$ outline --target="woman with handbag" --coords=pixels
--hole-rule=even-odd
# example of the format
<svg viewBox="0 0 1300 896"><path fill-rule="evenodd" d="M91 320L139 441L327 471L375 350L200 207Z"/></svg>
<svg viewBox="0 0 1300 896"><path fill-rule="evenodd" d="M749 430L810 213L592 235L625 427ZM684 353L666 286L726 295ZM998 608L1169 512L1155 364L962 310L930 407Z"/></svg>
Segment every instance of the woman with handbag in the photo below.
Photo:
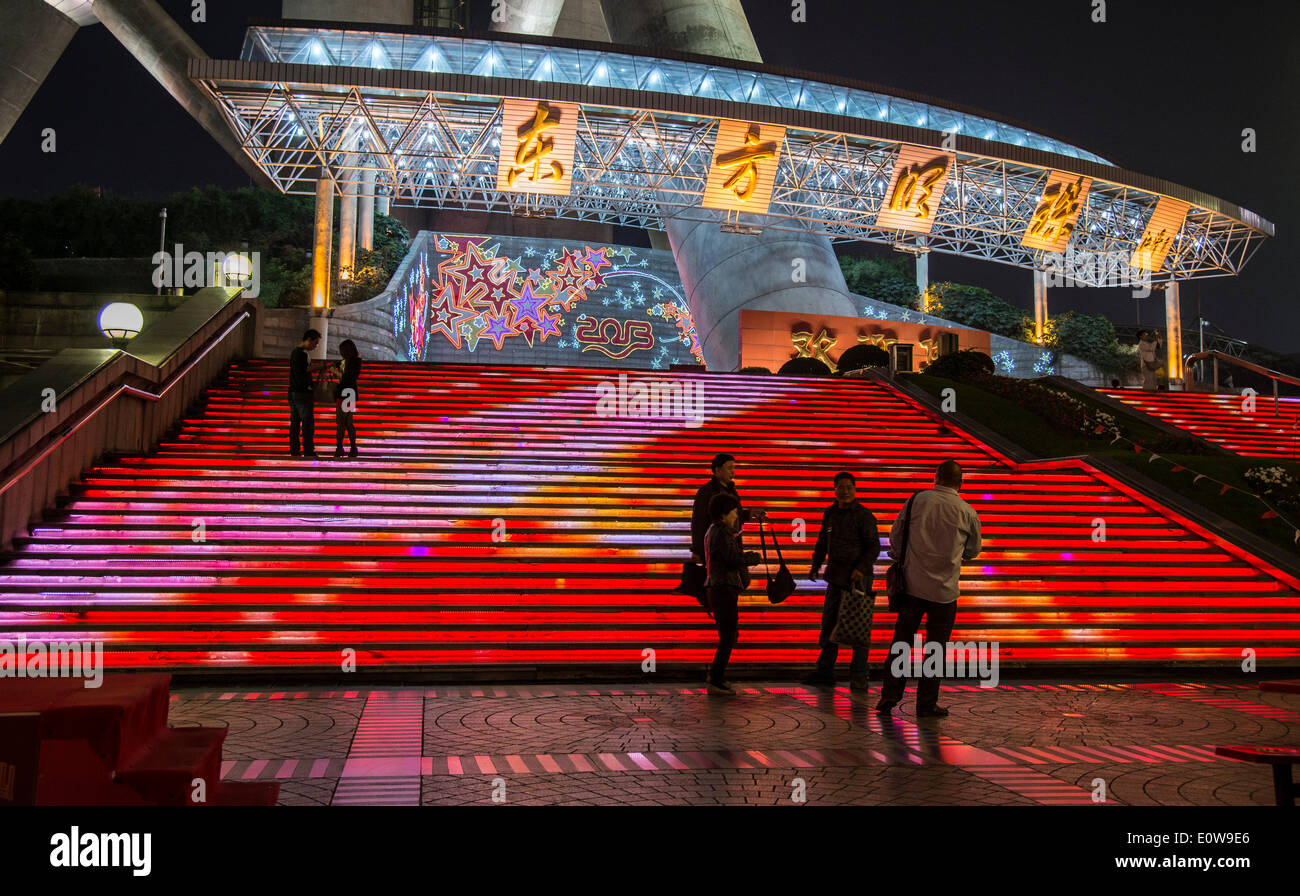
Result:
<svg viewBox="0 0 1300 896"><path fill-rule="evenodd" d="M738 535L741 524L739 518L740 502L733 494L721 493L711 498L709 512L712 523L706 533L704 543L707 574L706 583L708 599L720 640L708 673L708 695L730 697L737 694L724 679L732 649L738 638L738 596L750 583L748 568L762 561L759 553L743 551Z"/></svg>

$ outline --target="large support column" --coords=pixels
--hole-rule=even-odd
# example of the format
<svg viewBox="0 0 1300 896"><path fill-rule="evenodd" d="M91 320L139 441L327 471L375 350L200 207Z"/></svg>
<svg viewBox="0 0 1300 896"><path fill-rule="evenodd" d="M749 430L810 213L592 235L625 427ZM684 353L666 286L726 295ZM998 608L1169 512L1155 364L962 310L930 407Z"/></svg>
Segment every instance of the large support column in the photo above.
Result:
<svg viewBox="0 0 1300 896"><path fill-rule="evenodd" d="M1182 337L1179 285L1177 281L1170 280L1165 291L1166 309L1167 374L1171 390L1181 390L1183 386L1183 360Z"/></svg>
<svg viewBox="0 0 1300 896"><path fill-rule="evenodd" d="M357 212L357 202L356 185L349 174L343 174L339 180L340 200L339 235L338 240L339 247L338 266L341 275L345 268L350 274L354 266L355 256Z"/></svg>
<svg viewBox="0 0 1300 896"><path fill-rule="evenodd" d="M639 0L635 3L624 0L601 0L605 18L612 41L661 49L670 49L753 62L762 62L740 0Z"/></svg>
<svg viewBox="0 0 1300 896"><path fill-rule="evenodd" d="M332 280L332 267L331 263L335 185L329 173L322 169L319 173L316 192L313 261L311 326L322 333L322 339L315 356L324 359L327 343L328 313Z"/></svg>
<svg viewBox="0 0 1300 896"><path fill-rule="evenodd" d="M1035 319L1035 341L1043 344L1048 318L1047 295L1047 274L1045 270L1034 269L1033 274L1034 309Z"/></svg>
<svg viewBox="0 0 1300 896"><path fill-rule="evenodd" d="M846 295L842 273L828 240L820 235L770 230L756 236L722 232L716 223L672 218L667 221L667 231L709 369L735 370L739 357L738 315L741 309L795 311L812 315L857 316L856 309ZM796 283L794 260L802 259L806 279Z"/></svg>
<svg viewBox="0 0 1300 896"><path fill-rule="evenodd" d="M189 79L187 73L188 61L192 58L206 59L207 55L154 0L93 0L92 11L114 36L200 125L225 149L259 186L273 187L271 181L244 152L216 108Z"/></svg>
<svg viewBox="0 0 1300 896"><path fill-rule="evenodd" d="M566 0L563 10L555 26L553 37L601 42L609 42L610 38L600 0Z"/></svg>
<svg viewBox="0 0 1300 896"><path fill-rule="evenodd" d="M565 5L565 0L503 0L494 4L490 30L519 34L550 36L554 34L557 22Z"/></svg>
<svg viewBox="0 0 1300 896"><path fill-rule="evenodd" d="M375 202L375 210L377 214L387 216L390 214L390 197L386 196L377 196Z"/></svg>
<svg viewBox="0 0 1300 896"><path fill-rule="evenodd" d="M723 214L694 210L692 218L709 217L708 221L668 219L665 224L701 340L706 364L711 370L735 370L739 364L739 312L744 309L789 311L817 315L856 317L858 313L828 238L820 235L767 229L754 236L720 232ZM706 54L754 62L762 61L739 0L638 0L601 0L612 41L651 48ZM755 216L751 222L761 227L765 219ZM796 270L804 275L796 281Z"/></svg>
<svg viewBox="0 0 1300 896"><path fill-rule="evenodd" d="M916 256L915 265L915 272L917 291L918 296L924 297L928 288L929 283L928 268L929 252L921 252ZM918 238L918 245L924 246L925 241L924 237ZM922 298L922 310L924 310L924 298Z"/></svg>
<svg viewBox="0 0 1300 896"><path fill-rule="evenodd" d="M8 0L4 17L5 28L0 31L0 143L5 138L78 29L79 24L41 0Z"/></svg>
<svg viewBox="0 0 1300 896"><path fill-rule="evenodd" d="M375 173L373 169L367 168L361 172L358 202L358 245L363 249L368 251L373 249L373 232L375 200L374 189Z"/></svg>

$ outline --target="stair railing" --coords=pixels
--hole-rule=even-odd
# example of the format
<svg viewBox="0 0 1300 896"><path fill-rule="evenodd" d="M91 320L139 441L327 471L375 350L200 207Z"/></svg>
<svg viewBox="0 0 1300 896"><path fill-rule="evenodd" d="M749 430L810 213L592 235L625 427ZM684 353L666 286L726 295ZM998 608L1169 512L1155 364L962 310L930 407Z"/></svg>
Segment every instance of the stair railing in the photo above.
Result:
<svg viewBox="0 0 1300 896"><path fill-rule="evenodd" d="M1212 384L1215 392L1219 392L1219 360L1223 361L1269 378L1273 385L1273 397L1275 405L1275 414L1279 413L1279 401L1278 386L1280 382L1300 387L1300 378L1294 377L1219 351L1205 351L1188 354L1184 360L1184 370L1195 361L1212 359Z"/></svg>

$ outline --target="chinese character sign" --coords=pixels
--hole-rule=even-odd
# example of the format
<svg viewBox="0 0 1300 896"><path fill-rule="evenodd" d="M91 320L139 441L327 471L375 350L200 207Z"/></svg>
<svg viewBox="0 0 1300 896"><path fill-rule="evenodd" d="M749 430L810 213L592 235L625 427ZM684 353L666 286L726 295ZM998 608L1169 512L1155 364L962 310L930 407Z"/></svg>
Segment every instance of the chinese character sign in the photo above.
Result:
<svg viewBox="0 0 1300 896"><path fill-rule="evenodd" d="M573 167L576 145L578 107L574 105L506 98L504 105L497 186L503 192L567 195L571 192Z"/></svg>
<svg viewBox="0 0 1300 896"><path fill-rule="evenodd" d="M785 131L784 127L729 120L721 120L702 203L707 208L764 214L768 211Z"/></svg>
<svg viewBox="0 0 1300 896"><path fill-rule="evenodd" d="M876 220L876 226L888 230L903 230L918 233L928 233L932 230L953 161L953 156L924 147L904 145L901 149L880 211Z"/></svg>
<svg viewBox="0 0 1300 896"><path fill-rule="evenodd" d="M1022 246L1053 252L1063 252L1068 245L1091 184L1091 178L1060 172L1052 172L1022 239Z"/></svg>
<svg viewBox="0 0 1300 896"><path fill-rule="evenodd" d="M1164 270L1165 262L1178 234L1182 227L1190 207L1188 203L1161 196L1130 259L1130 265L1140 270L1158 272Z"/></svg>

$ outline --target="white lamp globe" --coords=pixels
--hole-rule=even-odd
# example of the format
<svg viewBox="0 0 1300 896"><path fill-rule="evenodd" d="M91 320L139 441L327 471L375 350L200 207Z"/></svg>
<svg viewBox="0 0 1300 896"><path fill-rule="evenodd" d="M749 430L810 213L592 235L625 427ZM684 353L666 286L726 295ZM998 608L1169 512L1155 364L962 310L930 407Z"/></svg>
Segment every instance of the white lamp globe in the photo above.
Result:
<svg viewBox="0 0 1300 896"><path fill-rule="evenodd" d="M143 315L139 308L130 303L117 302L106 305L101 311L99 317L99 328L104 335L113 340L128 340L138 335L143 325Z"/></svg>
<svg viewBox="0 0 1300 896"><path fill-rule="evenodd" d="M246 284L252 278L252 266L251 259L247 256L234 253L229 253L222 263L223 283L227 286L234 286Z"/></svg>

